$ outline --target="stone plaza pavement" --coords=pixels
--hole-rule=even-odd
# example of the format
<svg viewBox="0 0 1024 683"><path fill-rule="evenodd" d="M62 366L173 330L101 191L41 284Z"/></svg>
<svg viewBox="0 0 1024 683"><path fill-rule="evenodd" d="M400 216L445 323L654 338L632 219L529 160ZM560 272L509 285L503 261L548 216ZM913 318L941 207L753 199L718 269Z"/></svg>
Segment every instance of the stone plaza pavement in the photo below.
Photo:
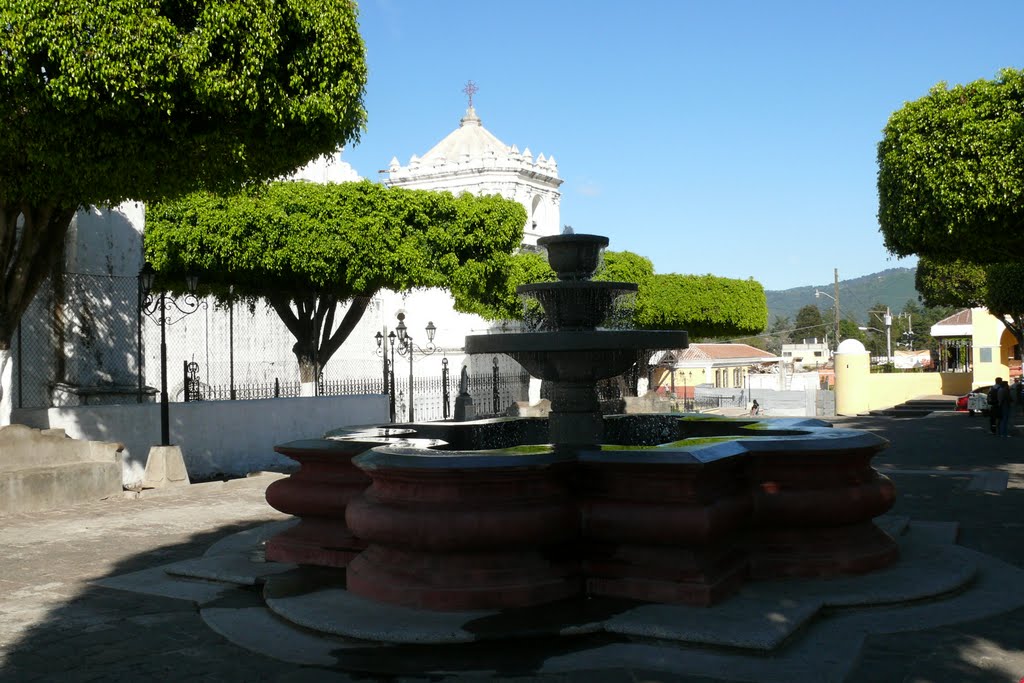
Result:
<svg viewBox="0 0 1024 683"><path fill-rule="evenodd" d="M335 681L520 680L621 682L752 680L749 655L733 668L729 650L716 653L719 668L712 675L688 676L685 661L692 653L684 645L672 650L676 664L618 665L614 658L580 660L571 672L527 675L521 667L449 677L410 674L383 679L321 666L292 664L238 647L208 627L194 602L100 586L99 581L200 556L217 540L285 518L265 504L262 491L279 475L263 474L242 479L143 493L45 513L0 516L0 681ZM1018 418L1017 438L1003 439L988 435L987 419L959 414L939 413L920 419L842 418L835 425L871 430L893 443L874 460L875 466L895 480L899 493L893 513L948 534L953 529L959 545L1017 568L1024 568L1024 419ZM826 677L803 679L866 682L1020 681L1024 674L1024 608L1010 608L978 619L947 614L943 626L902 627L891 634L868 634L843 678ZM506 646L521 661L538 657L527 641ZM778 652L762 655L766 673L776 659L796 648L787 642ZM1024 585L1006 585L1007 606L1020 603ZM571 640L560 655L573 658ZM842 619L842 614L825 614L823 621Z"/></svg>

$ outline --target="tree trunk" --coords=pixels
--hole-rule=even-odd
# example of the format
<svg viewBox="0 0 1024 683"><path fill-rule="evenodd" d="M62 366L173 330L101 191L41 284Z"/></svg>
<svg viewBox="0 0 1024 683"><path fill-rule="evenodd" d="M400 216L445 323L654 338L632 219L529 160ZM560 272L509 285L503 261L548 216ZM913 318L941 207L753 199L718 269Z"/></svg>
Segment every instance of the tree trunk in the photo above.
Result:
<svg viewBox="0 0 1024 683"><path fill-rule="evenodd" d="M300 300L295 300L282 296L268 296L268 301L296 340L292 350L298 362L302 396L316 396L320 372L358 323L370 302L370 297L354 297L337 329L332 331L338 301L331 296L313 296Z"/></svg>
<svg viewBox="0 0 1024 683"><path fill-rule="evenodd" d="M316 388L319 374L319 369L316 359L316 352L311 349L307 346L301 345L297 342L292 348L298 362L300 387L300 396L317 396Z"/></svg>
<svg viewBox="0 0 1024 683"><path fill-rule="evenodd" d="M11 340L20 323L22 316L45 279L63 254L64 238L77 208L0 203L0 425L9 424L13 407L12 386Z"/></svg>

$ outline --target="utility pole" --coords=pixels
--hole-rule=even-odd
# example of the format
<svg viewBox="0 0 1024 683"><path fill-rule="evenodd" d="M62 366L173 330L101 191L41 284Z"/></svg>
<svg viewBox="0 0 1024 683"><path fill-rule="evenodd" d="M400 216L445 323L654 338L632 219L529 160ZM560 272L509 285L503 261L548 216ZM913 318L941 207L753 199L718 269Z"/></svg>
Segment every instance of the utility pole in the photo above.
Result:
<svg viewBox="0 0 1024 683"><path fill-rule="evenodd" d="M838 269L834 267L834 345L833 354L837 351L840 340L839 337L840 320L839 287L839 282Z"/></svg>
<svg viewBox="0 0 1024 683"><path fill-rule="evenodd" d="M887 363L892 363L891 334L892 316L889 307L887 306L884 318L886 328L887 340Z"/></svg>

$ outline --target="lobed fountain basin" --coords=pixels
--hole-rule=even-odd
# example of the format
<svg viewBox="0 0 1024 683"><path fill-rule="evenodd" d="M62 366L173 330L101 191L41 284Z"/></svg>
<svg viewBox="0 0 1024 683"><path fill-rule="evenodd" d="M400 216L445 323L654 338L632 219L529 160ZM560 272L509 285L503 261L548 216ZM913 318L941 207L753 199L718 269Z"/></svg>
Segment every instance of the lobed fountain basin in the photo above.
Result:
<svg viewBox="0 0 1024 683"><path fill-rule="evenodd" d="M371 601L437 611L522 608L588 597L607 597L649 602L712 605L727 598L746 582L785 577L825 577L868 572L891 564L898 558L897 544L871 521L891 508L896 494L891 482L871 468L870 461L888 442L870 433L833 427L814 419L712 419L673 415L635 415L604 417L605 445L567 449L547 445L546 420L513 418L462 423L410 424L401 442L369 447L357 456L338 456L369 481L362 491L346 499L343 526L361 545L344 563L349 592ZM360 434L348 433L337 438L360 441Z"/></svg>

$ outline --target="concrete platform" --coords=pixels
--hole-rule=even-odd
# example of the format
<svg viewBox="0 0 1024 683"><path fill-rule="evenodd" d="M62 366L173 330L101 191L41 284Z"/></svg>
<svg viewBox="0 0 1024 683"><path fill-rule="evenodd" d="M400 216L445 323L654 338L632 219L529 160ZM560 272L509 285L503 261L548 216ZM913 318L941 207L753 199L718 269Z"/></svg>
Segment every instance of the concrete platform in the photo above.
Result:
<svg viewBox="0 0 1024 683"><path fill-rule="evenodd" d="M956 523L917 523L903 516L880 517L881 526L898 535L902 557L896 565L869 575L817 580L788 580L747 584L736 597L709 608L590 600L582 610L577 602L524 610L441 613L375 604L346 592L341 570L303 568L264 562L260 545L283 525L277 522L222 540L201 557L141 573L103 580L106 587L192 600L209 627L236 645L287 662L374 674L435 676L470 673L484 675L514 667L516 658L528 654L535 671L546 673L582 672L606 666L639 666L673 675L716 676L728 671L728 679L757 681L840 680L856 662L861 642L868 636L913 628L944 626L1024 607L1024 594L1003 590L1024 581L1023 570L954 544Z"/></svg>

